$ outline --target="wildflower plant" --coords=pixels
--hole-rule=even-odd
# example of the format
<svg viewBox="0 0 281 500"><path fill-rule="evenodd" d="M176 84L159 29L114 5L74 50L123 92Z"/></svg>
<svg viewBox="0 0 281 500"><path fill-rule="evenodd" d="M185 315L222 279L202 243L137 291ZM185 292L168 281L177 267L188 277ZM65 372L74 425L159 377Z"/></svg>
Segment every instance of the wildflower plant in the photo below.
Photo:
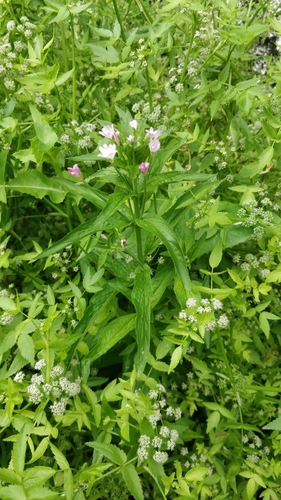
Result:
<svg viewBox="0 0 281 500"><path fill-rule="evenodd" d="M280 291L281 267L280 90L280 7L278 1L172 1L155 2L95 1L83 2L3 0L0 5L0 381L0 498L88 500L93 499L190 499L277 500L281 494L280 429Z"/></svg>

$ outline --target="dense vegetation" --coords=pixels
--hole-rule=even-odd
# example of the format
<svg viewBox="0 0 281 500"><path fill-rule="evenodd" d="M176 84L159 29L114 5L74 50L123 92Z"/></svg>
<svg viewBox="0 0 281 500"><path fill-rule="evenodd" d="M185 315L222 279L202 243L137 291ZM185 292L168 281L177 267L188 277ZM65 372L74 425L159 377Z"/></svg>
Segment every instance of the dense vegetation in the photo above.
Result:
<svg viewBox="0 0 281 500"><path fill-rule="evenodd" d="M199 500L279 500L281 495L281 439L280 296L281 266L281 81L280 76L281 6L277 0L204 0L196 2L189 0L91 0L0 0L0 195L1 217L0 240L0 500L32 500L64 498L68 500Z"/></svg>

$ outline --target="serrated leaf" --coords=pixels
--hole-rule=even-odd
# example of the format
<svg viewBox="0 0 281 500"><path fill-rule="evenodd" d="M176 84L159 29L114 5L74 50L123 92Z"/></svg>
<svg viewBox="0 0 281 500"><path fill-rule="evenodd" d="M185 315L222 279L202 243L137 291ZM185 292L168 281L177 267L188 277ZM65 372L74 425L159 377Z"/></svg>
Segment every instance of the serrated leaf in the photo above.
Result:
<svg viewBox="0 0 281 500"><path fill-rule="evenodd" d="M25 460L26 446L27 444L25 428L24 425L21 431L17 437L17 439L13 447L12 453L12 457L13 465L14 469L17 474L22 475L24 470Z"/></svg>
<svg viewBox="0 0 281 500"><path fill-rule="evenodd" d="M120 449L116 446L111 444L103 443L96 441L92 441L94 442L90 442L84 443L88 446L92 447L104 456L109 460L114 463L121 466L125 464L127 460L127 457L123 450Z"/></svg>
<svg viewBox="0 0 281 500"><path fill-rule="evenodd" d="M132 464L125 466L122 467L121 470L123 477L123 478L129 491L134 498L136 500L144 500L144 497L141 484L140 478L135 468Z"/></svg>
<svg viewBox="0 0 281 500"><path fill-rule="evenodd" d="M165 245L173 261L178 274L184 285L187 290L190 291L191 287L189 275L187 267L183 253L178 242L178 238L171 228L169 224L161 217L156 215L146 214L144 219L136 221L139 226L156 235Z"/></svg>
<svg viewBox="0 0 281 500"><path fill-rule="evenodd" d="M1 500L28 500L28 497L27 497L25 492L23 486L17 485L12 485L5 487L1 487Z"/></svg>
<svg viewBox="0 0 281 500"><path fill-rule="evenodd" d="M29 335L25 333L23 333L19 336L18 341L18 345L21 355L32 365L34 364L35 350L34 344L33 341Z"/></svg>
<svg viewBox="0 0 281 500"><path fill-rule="evenodd" d="M169 374L174 370L181 360L182 356L182 346L178 346L173 352L170 363L168 373Z"/></svg>
<svg viewBox="0 0 281 500"><path fill-rule="evenodd" d="M21 484L22 480L20 475L13 471L13 470L5 468L0 468L0 480L6 482L6 483Z"/></svg>
<svg viewBox="0 0 281 500"><path fill-rule="evenodd" d="M41 441L32 455L32 457L29 461L28 464L34 463L34 462L38 460L43 456L45 452L48 447L49 443L49 437L46 437L41 440Z"/></svg>
<svg viewBox="0 0 281 500"><path fill-rule="evenodd" d="M50 442L49 445L57 463L59 467L62 471L68 470L70 467L68 462L64 455L54 444Z"/></svg>
<svg viewBox="0 0 281 500"><path fill-rule="evenodd" d="M216 428L217 427L220 420L220 413L217 411L213 411L209 417L208 416L207 423L207 432L208 434L211 430Z"/></svg>
<svg viewBox="0 0 281 500"><path fill-rule="evenodd" d="M136 362L137 376L140 377L144 370L150 348L150 333L151 311L151 282L150 269L148 265L144 265L144 268L137 268L135 272L136 276L134 282L134 288L132 294L132 299L136 312L136 325L135 327L137 344L138 348L136 356Z"/></svg>

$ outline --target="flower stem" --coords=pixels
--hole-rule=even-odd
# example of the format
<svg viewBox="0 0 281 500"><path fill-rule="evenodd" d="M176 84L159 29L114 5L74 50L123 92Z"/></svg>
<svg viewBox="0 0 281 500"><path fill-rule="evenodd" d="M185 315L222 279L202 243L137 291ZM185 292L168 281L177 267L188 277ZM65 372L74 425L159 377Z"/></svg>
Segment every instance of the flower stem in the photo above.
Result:
<svg viewBox="0 0 281 500"><path fill-rule="evenodd" d="M73 17L71 14L71 24L72 44L72 65L73 69L72 80L72 119L76 121L76 70L75 49L75 37L74 26Z"/></svg>
<svg viewBox="0 0 281 500"><path fill-rule="evenodd" d="M148 70L148 66L146 66L146 74L147 88L149 99L149 103L150 113L152 113L153 109L152 95L151 88L150 79Z"/></svg>
<svg viewBox="0 0 281 500"><path fill-rule="evenodd" d="M137 248L137 252L138 258L141 263L143 263L142 241L141 229L136 223L135 225L136 234ZM135 194L133 201L134 199L134 211L136 219L140 218L139 204L139 200L137 188L137 181L135 178L133 181L134 192Z"/></svg>

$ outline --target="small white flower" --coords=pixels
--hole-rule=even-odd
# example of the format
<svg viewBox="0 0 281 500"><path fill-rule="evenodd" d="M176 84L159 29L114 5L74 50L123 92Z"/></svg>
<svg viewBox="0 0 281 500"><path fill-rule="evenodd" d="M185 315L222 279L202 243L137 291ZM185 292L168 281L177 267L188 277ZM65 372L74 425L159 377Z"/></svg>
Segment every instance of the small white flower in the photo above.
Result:
<svg viewBox="0 0 281 500"><path fill-rule="evenodd" d="M138 126L138 124L137 120L133 119L135 120L130 121L129 123L132 128L136 130Z"/></svg>
<svg viewBox="0 0 281 500"><path fill-rule="evenodd" d="M109 139L112 139L114 136L115 130L113 125L108 125L104 126L99 134Z"/></svg>
<svg viewBox="0 0 281 500"><path fill-rule="evenodd" d="M108 159L113 160L117 152L116 145L114 144L109 144L111 145L104 144L104 145L99 147L100 153L98 156L104 158Z"/></svg>
<svg viewBox="0 0 281 500"><path fill-rule="evenodd" d="M24 372L21 371L17 373L16 374L14 377L14 381L17 382L21 383L23 380L25 376Z"/></svg>
<svg viewBox="0 0 281 500"><path fill-rule="evenodd" d="M189 298L186 302L186 306L187 308L194 307L197 305L197 302L195 298Z"/></svg>
<svg viewBox="0 0 281 500"><path fill-rule="evenodd" d="M168 459L168 454L165 452L157 451L153 456L154 461L156 461L158 463L164 464Z"/></svg>

